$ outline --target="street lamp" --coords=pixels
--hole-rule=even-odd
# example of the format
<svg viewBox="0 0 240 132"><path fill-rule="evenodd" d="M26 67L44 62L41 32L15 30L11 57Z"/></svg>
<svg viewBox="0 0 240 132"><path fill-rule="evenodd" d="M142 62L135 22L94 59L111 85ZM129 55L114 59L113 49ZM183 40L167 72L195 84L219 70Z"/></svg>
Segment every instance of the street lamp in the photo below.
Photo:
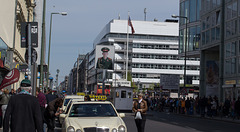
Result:
<svg viewBox="0 0 240 132"><path fill-rule="evenodd" d="M140 83L140 82L139 78L137 82L138 86L138 91L140 91L140 88L139 90L140 87L139 88Z"/></svg>
<svg viewBox="0 0 240 132"><path fill-rule="evenodd" d="M188 17L182 16L178 16L173 14L172 17L173 18L181 18L186 19L186 24L185 22L186 27L185 36L185 44L184 48L185 46L184 51L185 51L184 56L184 90L186 87L186 79L187 81L186 76L186 56L187 50L186 52L187 48L187 29ZM178 89L178 98L180 95L180 89Z"/></svg>
<svg viewBox="0 0 240 132"><path fill-rule="evenodd" d="M50 23L50 27L49 40L48 56L48 66L47 79L46 78L47 82L47 88L48 86L49 73L50 59L50 54L51 40L51 36L52 22L52 18L53 14L58 14L64 16L68 15L67 14L67 12L54 12L52 13L51 14Z"/></svg>

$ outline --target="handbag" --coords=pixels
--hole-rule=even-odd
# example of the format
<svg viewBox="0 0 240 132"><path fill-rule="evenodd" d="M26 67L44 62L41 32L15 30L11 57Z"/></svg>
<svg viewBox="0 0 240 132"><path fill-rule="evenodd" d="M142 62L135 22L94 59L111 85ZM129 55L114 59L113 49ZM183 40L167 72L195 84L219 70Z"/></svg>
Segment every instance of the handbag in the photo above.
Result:
<svg viewBox="0 0 240 132"><path fill-rule="evenodd" d="M135 118L136 119L142 119L141 113L139 112L137 112Z"/></svg>
<svg viewBox="0 0 240 132"><path fill-rule="evenodd" d="M138 111L136 114L135 119L142 119L141 112ZM137 108L138 106L138 110L140 107L140 104L139 102Z"/></svg>

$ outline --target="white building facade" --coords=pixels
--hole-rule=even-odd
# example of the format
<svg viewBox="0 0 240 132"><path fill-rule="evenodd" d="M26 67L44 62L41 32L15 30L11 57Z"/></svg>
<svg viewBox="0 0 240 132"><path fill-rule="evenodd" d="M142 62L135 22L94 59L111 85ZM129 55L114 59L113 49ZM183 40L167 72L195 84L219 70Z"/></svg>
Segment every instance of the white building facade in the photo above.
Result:
<svg viewBox="0 0 240 132"><path fill-rule="evenodd" d="M139 84L139 88L148 88L152 85L160 84L160 74L175 74L180 75L180 84L183 84L184 64L184 58L178 58L178 46L179 24L175 22L168 22L146 21L132 21L133 26L135 30L134 34L131 33L131 28L129 27L128 65L128 70L132 77L132 82ZM115 57L114 70L108 70L107 83L111 84L115 81L121 81L125 79L126 71L127 45L127 20L112 20L107 24L97 37L94 42L94 47L97 45L115 45ZM96 88L96 84L102 81L102 70L94 70L95 50L93 49L89 55L89 68L88 81L89 87ZM188 58L186 63L187 67L186 76L192 76L192 85L198 86L199 82L199 66L200 64L198 59Z"/></svg>

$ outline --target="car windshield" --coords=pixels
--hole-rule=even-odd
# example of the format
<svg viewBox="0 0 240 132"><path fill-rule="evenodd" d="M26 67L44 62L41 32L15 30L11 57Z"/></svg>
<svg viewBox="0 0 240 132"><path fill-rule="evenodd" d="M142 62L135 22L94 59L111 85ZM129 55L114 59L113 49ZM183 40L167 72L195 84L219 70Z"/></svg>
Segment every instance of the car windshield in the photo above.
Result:
<svg viewBox="0 0 240 132"><path fill-rule="evenodd" d="M69 117L116 117L117 115L114 109L111 104L73 104L73 105L69 114Z"/></svg>
<svg viewBox="0 0 240 132"><path fill-rule="evenodd" d="M64 102L64 106L68 106L67 105L70 100L70 97L69 99L65 99Z"/></svg>

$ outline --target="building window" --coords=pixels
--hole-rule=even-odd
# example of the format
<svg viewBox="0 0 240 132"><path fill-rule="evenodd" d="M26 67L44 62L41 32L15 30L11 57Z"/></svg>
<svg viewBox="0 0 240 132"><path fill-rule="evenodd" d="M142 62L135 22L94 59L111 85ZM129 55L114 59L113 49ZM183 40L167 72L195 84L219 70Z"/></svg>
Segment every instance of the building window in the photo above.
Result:
<svg viewBox="0 0 240 132"><path fill-rule="evenodd" d="M196 21L196 0L190 0L190 16L189 21L192 22Z"/></svg>
<svg viewBox="0 0 240 132"><path fill-rule="evenodd" d="M238 59L238 73L240 73L240 56Z"/></svg>
<svg viewBox="0 0 240 132"><path fill-rule="evenodd" d="M193 40L196 33L196 27L190 27L189 30L190 28L189 33L189 40L188 47L188 51L192 51L193 49Z"/></svg>
<svg viewBox="0 0 240 132"><path fill-rule="evenodd" d="M216 14L216 25L219 25L221 21L221 15L220 11L217 11Z"/></svg>
<svg viewBox="0 0 240 132"><path fill-rule="evenodd" d="M212 28L211 31L211 42L215 41L215 28Z"/></svg>
<svg viewBox="0 0 240 132"><path fill-rule="evenodd" d="M235 40L234 42L228 43L225 45L225 66L224 70L225 68L225 73L226 75L235 74L236 72L236 59L237 49L236 47L237 43Z"/></svg>
<svg viewBox="0 0 240 132"><path fill-rule="evenodd" d="M202 32L202 37L201 35L202 41L202 45L203 45L207 44L205 42L205 32Z"/></svg>
<svg viewBox="0 0 240 132"><path fill-rule="evenodd" d="M237 1L235 1L232 5L232 18L233 18L237 16Z"/></svg>
<svg viewBox="0 0 240 132"><path fill-rule="evenodd" d="M210 30L207 30L206 33L206 43L207 45L210 41Z"/></svg>
<svg viewBox="0 0 240 132"><path fill-rule="evenodd" d="M220 40L220 26L217 26L216 29L216 40Z"/></svg>
<svg viewBox="0 0 240 132"><path fill-rule="evenodd" d="M231 61L231 74L235 74L236 72L236 58L232 58Z"/></svg>
<svg viewBox="0 0 240 132"><path fill-rule="evenodd" d="M231 4L226 7L227 8L226 10L226 14L227 18L226 16L227 20L228 20L232 18L232 5Z"/></svg>
<svg viewBox="0 0 240 132"><path fill-rule="evenodd" d="M201 6L201 0L197 0L197 12L196 10L197 16L197 20L200 20L200 16Z"/></svg>

